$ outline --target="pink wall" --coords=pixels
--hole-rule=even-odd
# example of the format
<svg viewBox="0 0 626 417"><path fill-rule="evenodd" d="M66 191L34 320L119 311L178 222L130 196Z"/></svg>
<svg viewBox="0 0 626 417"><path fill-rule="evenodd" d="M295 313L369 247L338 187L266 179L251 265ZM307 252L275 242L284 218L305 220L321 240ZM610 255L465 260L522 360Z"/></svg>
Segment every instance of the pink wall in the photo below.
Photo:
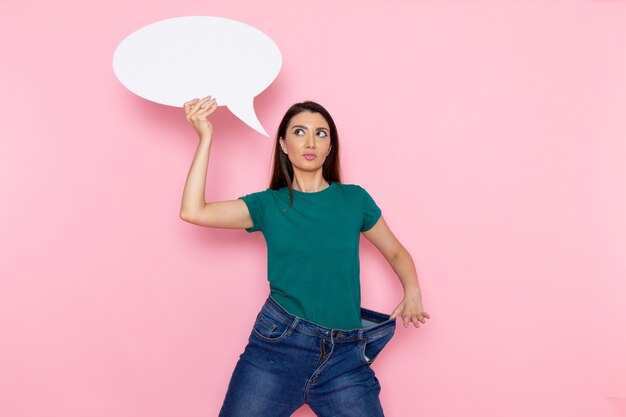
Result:
<svg viewBox="0 0 626 417"><path fill-rule="evenodd" d="M239 230L207 229L185 223L178 216L181 192L198 141L179 110L155 104L130 94L114 77L111 60L115 47L129 33L156 20L185 15L217 15L239 20L263 30L282 48L283 68L275 83L254 101L261 122L272 134L288 105L305 98L320 101L334 114L341 135L344 182L362 184L378 202L390 226L415 259L430 321L418 329L402 327L373 366L382 384L382 402L388 416L453 417L614 417L626 415L626 135L626 3L614 1L550 2L268 1L8 1L1 6L0 132L0 415L8 417L167 417L216 416L235 362L245 345L252 322L268 291L263 236ZM215 135L207 185L207 200L229 199L267 187L272 143L221 108L214 114ZM402 296L400 283L382 256L362 238L363 305L390 312ZM295 416L314 415L304 406Z"/></svg>

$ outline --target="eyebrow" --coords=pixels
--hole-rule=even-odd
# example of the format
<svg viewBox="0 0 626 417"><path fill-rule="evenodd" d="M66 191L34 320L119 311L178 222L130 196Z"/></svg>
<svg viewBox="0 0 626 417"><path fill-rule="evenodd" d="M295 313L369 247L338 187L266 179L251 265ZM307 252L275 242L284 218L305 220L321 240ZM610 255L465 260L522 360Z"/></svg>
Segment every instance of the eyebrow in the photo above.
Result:
<svg viewBox="0 0 626 417"><path fill-rule="evenodd" d="M308 129L308 127L303 125L295 125L291 128L301 128ZM320 129L327 130L329 129L322 127L320 128L318 128L318 130Z"/></svg>

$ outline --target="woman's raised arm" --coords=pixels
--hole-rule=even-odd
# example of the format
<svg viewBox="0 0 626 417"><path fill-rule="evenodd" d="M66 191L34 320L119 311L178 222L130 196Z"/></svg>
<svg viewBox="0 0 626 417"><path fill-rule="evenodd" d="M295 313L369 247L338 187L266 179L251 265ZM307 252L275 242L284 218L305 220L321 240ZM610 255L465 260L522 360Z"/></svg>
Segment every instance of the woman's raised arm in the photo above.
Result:
<svg viewBox="0 0 626 417"><path fill-rule="evenodd" d="M199 142L185 183L180 210L180 218L188 222L208 227L227 228L247 228L253 226L246 204L240 199L215 202L205 202L205 196L206 178L213 134L213 128L207 116L214 112L217 107L216 100L208 96L201 100L197 99L184 103L184 109L187 120L192 126L199 136Z"/></svg>

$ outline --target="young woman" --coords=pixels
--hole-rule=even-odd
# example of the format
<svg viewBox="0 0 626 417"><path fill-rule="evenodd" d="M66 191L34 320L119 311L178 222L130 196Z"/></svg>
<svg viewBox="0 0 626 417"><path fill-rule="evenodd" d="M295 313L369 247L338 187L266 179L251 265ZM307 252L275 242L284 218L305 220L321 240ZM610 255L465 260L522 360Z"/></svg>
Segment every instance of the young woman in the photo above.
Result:
<svg viewBox="0 0 626 417"><path fill-rule="evenodd" d="M248 232L262 231L268 247L268 275L270 293L255 320L247 344L234 369L219 417L286 417L306 403L317 416L375 417L384 415L379 398L380 385L370 365L394 334L396 316L402 317L406 328L411 322L416 327L430 317L423 309L416 271L411 256L390 231L378 206L366 190L358 185L341 183L339 171L339 138L333 119L324 107L311 101L294 104L286 113L279 126L276 141L272 179L268 189L242 196L235 200L206 202L204 192L213 128L207 118L217 107L216 99L209 96L201 100L195 99L184 104L185 117L198 134L200 141L185 184L180 215L183 220L206 227L243 228ZM359 252L360 232L386 257L404 287L404 297L390 315L360 307Z"/></svg>

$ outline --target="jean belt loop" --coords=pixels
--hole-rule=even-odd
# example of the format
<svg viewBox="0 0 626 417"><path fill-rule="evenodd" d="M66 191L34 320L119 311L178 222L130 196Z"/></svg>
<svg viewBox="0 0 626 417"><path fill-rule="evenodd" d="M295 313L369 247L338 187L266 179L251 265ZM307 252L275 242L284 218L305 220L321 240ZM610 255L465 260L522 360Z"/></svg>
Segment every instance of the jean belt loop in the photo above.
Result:
<svg viewBox="0 0 626 417"><path fill-rule="evenodd" d="M362 328L358 330L358 339L361 340L363 339L363 330Z"/></svg>
<svg viewBox="0 0 626 417"><path fill-rule="evenodd" d="M287 332L287 336L291 335L292 332L295 328L300 320L301 319L297 316L296 315L293 321L289 327L288 331Z"/></svg>

